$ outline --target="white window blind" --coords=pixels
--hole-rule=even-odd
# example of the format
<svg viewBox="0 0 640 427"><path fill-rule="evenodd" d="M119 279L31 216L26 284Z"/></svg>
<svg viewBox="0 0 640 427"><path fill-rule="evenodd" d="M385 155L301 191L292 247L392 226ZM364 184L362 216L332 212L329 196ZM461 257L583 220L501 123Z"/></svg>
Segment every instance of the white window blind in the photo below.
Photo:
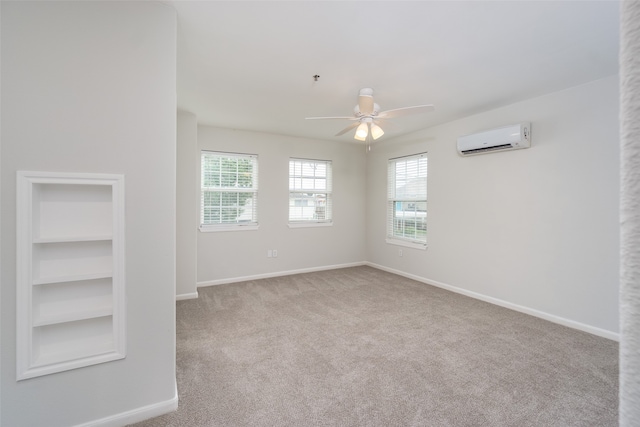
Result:
<svg viewBox="0 0 640 427"><path fill-rule="evenodd" d="M201 228L210 230L236 228L243 226L257 226L258 186L258 160L256 155L202 151L201 156Z"/></svg>
<svg viewBox="0 0 640 427"><path fill-rule="evenodd" d="M426 247L427 227L427 157L426 153L398 158L389 160L388 167L387 229L387 240L393 243L409 243L414 245Z"/></svg>
<svg viewBox="0 0 640 427"><path fill-rule="evenodd" d="M331 161L300 159L291 158L289 162L289 223L330 223L332 219L332 180Z"/></svg>

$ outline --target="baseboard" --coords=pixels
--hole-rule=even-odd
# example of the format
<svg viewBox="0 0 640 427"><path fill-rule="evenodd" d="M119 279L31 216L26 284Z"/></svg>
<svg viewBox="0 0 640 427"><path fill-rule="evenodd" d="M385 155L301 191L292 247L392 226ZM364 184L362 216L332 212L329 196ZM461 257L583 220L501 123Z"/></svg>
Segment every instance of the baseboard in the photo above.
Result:
<svg viewBox="0 0 640 427"><path fill-rule="evenodd" d="M248 276L220 279L209 281L197 282L197 288L203 287L248 281L283 276L320 271L344 268L366 265L366 262L362 261L363 262L358 262L335 265L324 266L293 270L274 272Z"/></svg>
<svg viewBox="0 0 640 427"><path fill-rule="evenodd" d="M198 297L198 292L196 291L197 292L181 294L176 295L176 301L192 299L197 299Z"/></svg>
<svg viewBox="0 0 640 427"><path fill-rule="evenodd" d="M398 270L390 268L366 261L365 265L395 274L430 285L444 289L473 298L540 318L558 324L619 342L620 338L619 333L617 333L574 321L544 312L485 295L433 280L425 278Z"/></svg>
<svg viewBox="0 0 640 427"><path fill-rule="evenodd" d="M100 419L77 425L74 427L120 427L139 422L175 411L178 407L178 396L177 383L176 381L174 397L166 401L156 403L117 414Z"/></svg>

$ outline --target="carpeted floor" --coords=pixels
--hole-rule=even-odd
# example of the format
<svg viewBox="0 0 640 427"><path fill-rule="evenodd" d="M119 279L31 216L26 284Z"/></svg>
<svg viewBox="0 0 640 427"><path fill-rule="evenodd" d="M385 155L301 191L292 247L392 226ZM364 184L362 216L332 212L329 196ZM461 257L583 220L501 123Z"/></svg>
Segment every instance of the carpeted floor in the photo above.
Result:
<svg viewBox="0 0 640 427"><path fill-rule="evenodd" d="M138 424L134 426L550 426L617 426L618 388L618 343L368 267L356 267L201 288L199 299L177 302L177 363L179 410Z"/></svg>

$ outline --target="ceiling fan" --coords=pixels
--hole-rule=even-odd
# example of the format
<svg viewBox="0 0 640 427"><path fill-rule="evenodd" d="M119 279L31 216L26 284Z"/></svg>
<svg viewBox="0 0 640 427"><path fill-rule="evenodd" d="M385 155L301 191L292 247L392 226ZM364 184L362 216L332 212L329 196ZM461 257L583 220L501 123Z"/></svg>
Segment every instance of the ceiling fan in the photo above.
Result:
<svg viewBox="0 0 640 427"><path fill-rule="evenodd" d="M308 120L339 119L346 119L354 122L335 135L339 136L344 134L352 129L357 128L354 137L357 140L361 141L372 140L376 140L382 136L384 132L380 126L383 120L406 115L420 113L426 113L436 110L432 104L406 107L383 111L380 111L380 106L373 101L373 89L369 88L364 88L359 91L358 103L354 108L354 116L336 117L307 117Z"/></svg>

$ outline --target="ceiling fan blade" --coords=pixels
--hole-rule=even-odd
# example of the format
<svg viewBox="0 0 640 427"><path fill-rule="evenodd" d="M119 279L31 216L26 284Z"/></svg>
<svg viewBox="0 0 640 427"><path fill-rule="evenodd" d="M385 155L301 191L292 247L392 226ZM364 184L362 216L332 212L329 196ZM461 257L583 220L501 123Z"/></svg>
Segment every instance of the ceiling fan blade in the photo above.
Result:
<svg viewBox="0 0 640 427"><path fill-rule="evenodd" d="M352 116L342 116L338 117L307 117L304 119L309 120L315 120L334 119L340 119L357 120L357 118Z"/></svg>
<svg viewBox="0 0 640 427"><path fill-rule="evenodd" d="M431 112L435 110L434 105L431 104L427 105L422 105L406 107L384 111L379 113L377 117L382 118L389 118L403 116L412 114L423 113Z"/></svg>
<svg viewBox="0 0 640 427"><path fill-rule="evenodd" d="M360 124L359 122L355 122L344 129L335 135L336 136L340 136L355 128Z"/></svg>
<svg viewBox="0 0 640 427"><path fill-rule="evenodd" d="M398 123L391 120L386 117L382 118L376 117L372 122L376 124L385 130L396 131L398 131L402 129L402 127L398 125Z"/></svg>

